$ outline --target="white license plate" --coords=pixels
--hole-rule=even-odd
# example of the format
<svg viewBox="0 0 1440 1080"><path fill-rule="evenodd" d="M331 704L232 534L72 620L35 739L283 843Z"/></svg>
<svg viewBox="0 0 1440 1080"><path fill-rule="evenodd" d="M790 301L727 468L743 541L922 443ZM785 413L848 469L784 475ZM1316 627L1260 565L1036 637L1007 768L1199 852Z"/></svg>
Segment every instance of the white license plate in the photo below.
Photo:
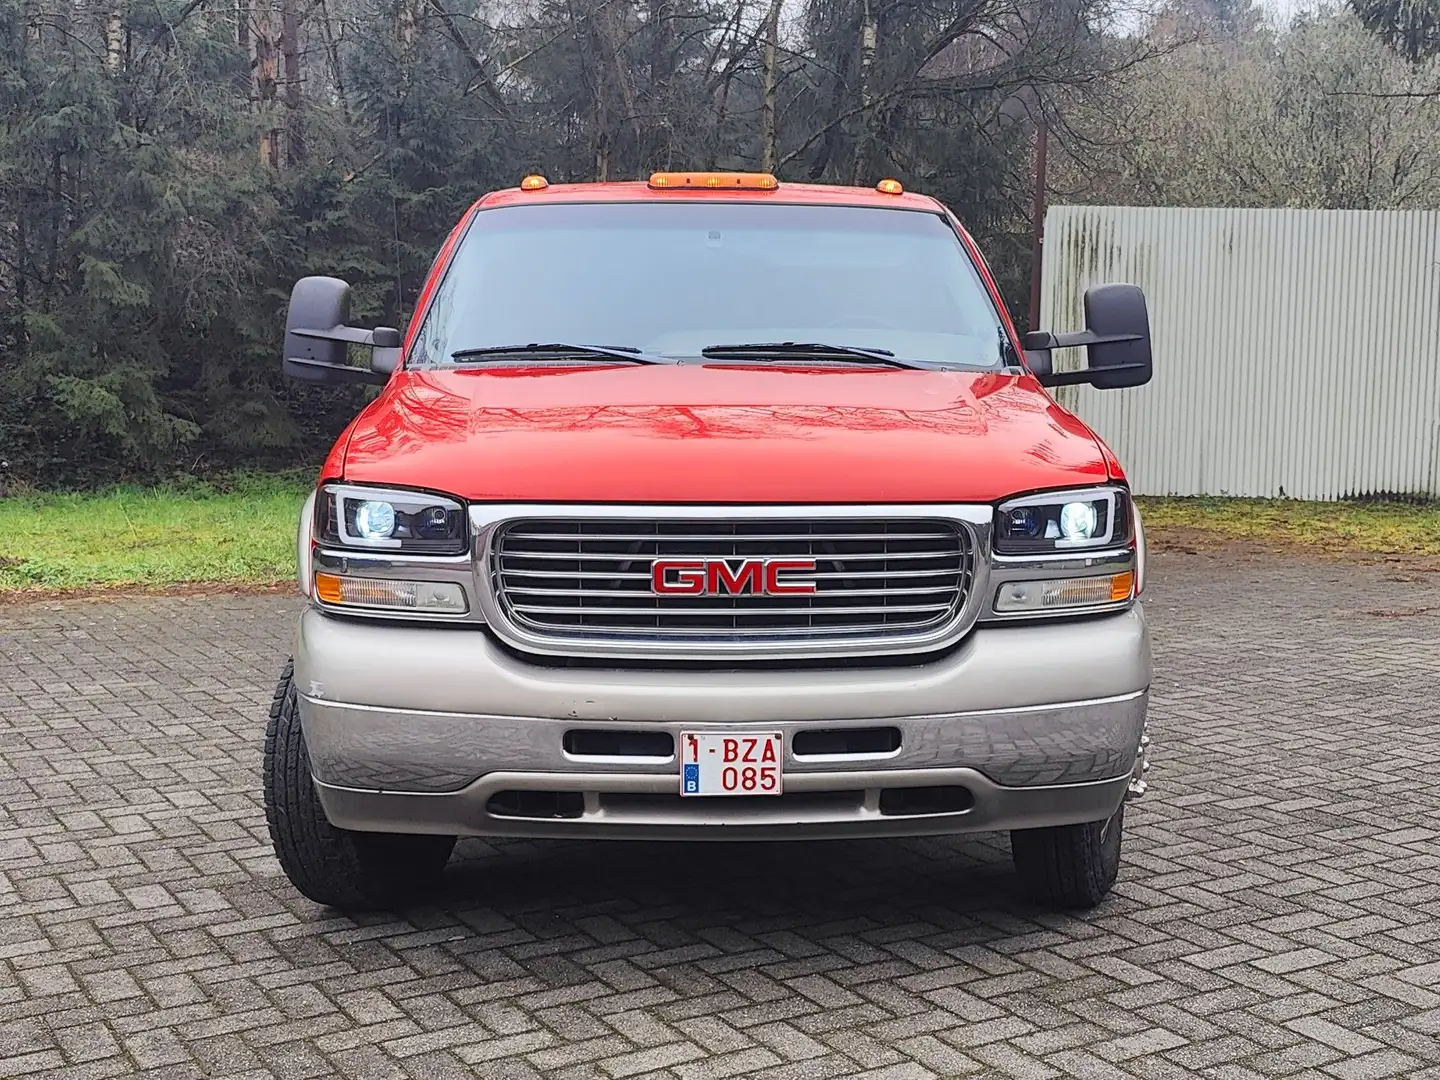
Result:
<svg viewBox="0 0 1440 1080"><path fill-rule="evenodd" d="M681 732L681 795L686 796L778 795L782 793L783 769L783 736L778 732L737 734L700 732Z"/></svg>

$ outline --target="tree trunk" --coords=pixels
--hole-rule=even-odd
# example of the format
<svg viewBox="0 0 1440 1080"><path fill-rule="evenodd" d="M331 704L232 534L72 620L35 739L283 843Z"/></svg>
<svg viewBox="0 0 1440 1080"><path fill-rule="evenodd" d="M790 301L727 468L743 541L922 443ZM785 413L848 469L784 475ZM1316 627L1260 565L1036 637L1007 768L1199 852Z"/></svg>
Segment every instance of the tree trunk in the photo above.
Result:
<svg viewBox="0 0 1440 1080"><path fill-rule="evenodd" d="M415 45L418 29L418 17L415 0L401 0L397 20L397 36L405 51L408 55Z"/></svg>
<svg viewBox="0 0 1440 1080"><path fill-rule="evenodd" d="M650 105L647 111L656 118L647 126L647 146L642 148L639 160L642 165L669 168L673 166L676 139L674 110L670 92L674 54L672 32L672 0L649 0L647 24L650 31L649 80Z"/></svg>
<svg viewBox="0 0 1440 1080"><path fill-rule="evenodd" d="M123 12L117 8L113 8L107 13L105 38L106 44L105 68L112 74L117 74L122 70L124 53Z"/></svg>
<svg viewBox="0 0 1440 1080"><path fill-rule="evenodd" d="M719 71L708 88L717 99L714 120L705 139L704 168L718 169L723 156L724 135L728 121L731 86L740 65L732 60L720 61L726 45L733 38L736 43L736 54L742 51L738 45L747 0L737 0L723 30L714 43L705 67L706 72Z"/></svg>
<svg viewBox="0 0 1440 1080"><path fill-rule="evenodd" d="M840 120L845 113L851 85L850 79L855 61L854 51L847 48L839 50L835 74L832 83L828 110L823 116L826 121L820 146L808 169L807 178L813 182L822 180L836 158L842 131ZM809 146L808 141L801 149L788 157L795 157Z"/></svg>
<svg viewBox="0 0 1440 1080"><path fill-rule="evenodd" d="M283 60L284 98L286 110L286 138L285 159L287 166L296 166L304 160L305 152L302 125L302 80L299 38L299 19L296 0L281 0L281 52Z"/></svg>
<svg viewBox="0 0 1440 1080"><path fill-rule="evenodd" d="M650 81L655 88L662 90L668 85L670 76L670 52L672 47L670 34L671 4L670 0L650 0L647 21L651 32Z"/></svg>
<svg viewBox="0 0 1440 1080"><path fill-rule="evenodd" d="M621 42L622 28L615 22L612 14L603 6L596 11L606 10L604 16L593 20L599 36L598 44L611 62L617 88L634 136L638 144L642 136L641 124L636 104L634 89L631 85L629 67L622 53Z"/></svg>
<svg viewBox="0 0 1440 1080"><path fill-rule="evenodd" d="M62 219L64 214L65 178L61 153L53 154L52 165L53 193L50 198L51 206L51 249L49 254L47 275L53 288L58 280L62 229Z"/></svg>
<svg viewBox="0 0 1440 1080"><path fill-rule="evenodd" d="M778 38L779 18L783 0L772 0L766 20L763 59L762 136L762 171L769 173L777 169L778 157L777 118L776 109Z"/></svg>
<svg viewBox="0 0 1440 1080"><path fill-rule="evenodd" d="M873 114L872 71L878 44L878 26L871 0L863 0L863 10L860 32L860 66L858 83L861 111L860 115L861 127L854 154L852 182L857 186L863 183L868 168L873 144L875 118Z"/></svg>
<svg viewBox="0 0 1440 1080"><path fill-rule="evenodd" d="M331 73L342 115L347 125L351 123L351 112L348 100L341 59L328 6L325 0L317 0L321 17L321 26Z"/></svg>
<svg viewBox="0 0 1440 1080"><path fill-rule="evenodd" d="M239 90L251 99L254 97L255 59L252 44L252 35L251 31L252 13L249 0L234 0L233 12L235 19L235 39L238 51L247 59L249 69L239 80Z"/></svg>
<svg viewBox="0 0 1440 1080"><path fill-rule="evenodd" d="M275 170L280 168L279 145L279 131L274 122L274 110L277 87L276 48L272 0L255 0L254 13L254 58L255 98L264 126L260 140L260 156L262 163Z"/></svg>
<svg viewBox="0 0 1440 1080"><path fill-rule="evenodd" d="M610 143L602 83L597 89L595 121L596 138L595 145L595 157L596 180L600 182L609 181L610 155Z"/></svg>

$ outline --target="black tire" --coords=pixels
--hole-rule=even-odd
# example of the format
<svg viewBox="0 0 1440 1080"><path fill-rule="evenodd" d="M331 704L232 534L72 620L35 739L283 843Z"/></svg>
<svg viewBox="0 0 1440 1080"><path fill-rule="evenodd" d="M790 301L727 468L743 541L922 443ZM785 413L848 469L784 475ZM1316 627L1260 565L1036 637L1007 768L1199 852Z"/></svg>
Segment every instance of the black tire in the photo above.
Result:
<svg viewBox="0 0 1440 1080"><path fill-rule="evenodd" d="M1013 860L1024 891L1035 902L1057 909L1091 909L1103 901L1116 881L1120 864L1124 818L1124 803L1108 821L1045 828L1011 831L1011 844Z"/></svg>
<svg viewBox="0 0 1440 1080"><path fill-rule="evenodd" d="M452 836L363 833L335 828L325 815L314 786L293 684L293 660L287 660L277 685L269 713L263 768L264 805L272 843L281 868L297 890L316 903L344 910L392 909L424 897L438 882L457 840Z"/></svg>

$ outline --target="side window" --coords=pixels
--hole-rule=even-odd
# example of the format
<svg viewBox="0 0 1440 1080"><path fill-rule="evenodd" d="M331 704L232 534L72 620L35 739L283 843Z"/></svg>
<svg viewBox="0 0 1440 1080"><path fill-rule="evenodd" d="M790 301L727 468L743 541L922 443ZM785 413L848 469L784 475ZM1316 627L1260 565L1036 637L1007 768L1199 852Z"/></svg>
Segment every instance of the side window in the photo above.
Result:
<svg viewBox="0 0 1440 1080"><path fill-rule="evenodd" d="M993 308L995 302L990 295L989 287L986 283L987 278L993 282L997 280L983 253L977 244L966 245L962 240L962 246L969 256L973 252L973 259L978 268L977 276L979 279L977 283L986 296L987 300ZM1003 315L1003 312L997 311L996 315Z"/></svg>
<svg viewBox="0 0 1440 1080"><path fill-rule="evenodd" d="M418 336L419 322L423 320L441 281L441 268L447 261L474 215L472 207L452 229L440 247L425 276L419 296L406 324L405 335L405 357L408 365L412 353L422 347Z"/></svg>

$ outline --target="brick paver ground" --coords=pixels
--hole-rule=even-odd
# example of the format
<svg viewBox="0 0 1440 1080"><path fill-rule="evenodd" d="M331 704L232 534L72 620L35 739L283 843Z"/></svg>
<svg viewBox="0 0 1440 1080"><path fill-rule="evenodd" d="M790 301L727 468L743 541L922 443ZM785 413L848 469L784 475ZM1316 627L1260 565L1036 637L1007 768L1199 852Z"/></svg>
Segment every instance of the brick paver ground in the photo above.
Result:
<svg viewBox="0 0 1440 1080"><path fill-rule="evenodd" d="M277 874L257 795L264 708L288 644L296 601L285 597L130 599L0 608L0 1077L155 1077L676 1078L1168 1077L1440 1077L1440 573L1406 564L1339 565L1200 554L1157 558L1150 607L1157 647L1153 792L1132 810L1123 875L1112 900L1084 918L1039 914L1018 902L1004 839L738 848L461 842L440 904L404 918L341 919L299 898Z"/></svg>

